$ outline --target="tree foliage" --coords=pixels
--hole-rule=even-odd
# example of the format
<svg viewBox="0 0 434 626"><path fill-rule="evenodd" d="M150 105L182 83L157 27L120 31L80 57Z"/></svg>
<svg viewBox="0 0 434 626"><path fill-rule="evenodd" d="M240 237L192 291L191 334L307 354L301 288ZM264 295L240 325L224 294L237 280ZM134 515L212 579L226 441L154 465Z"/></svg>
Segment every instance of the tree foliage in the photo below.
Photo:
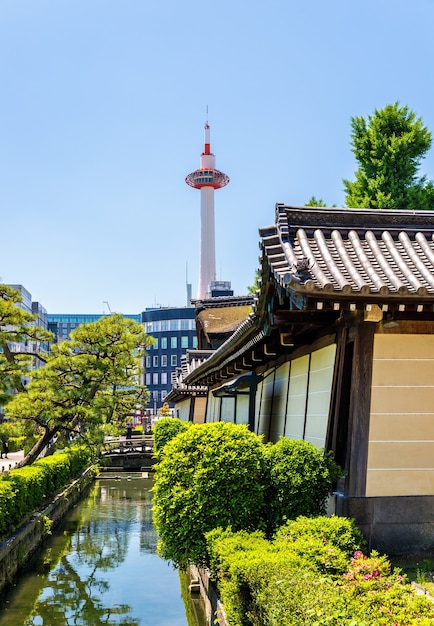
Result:
<svg viewBox="0 0 434 626"><path fill-rule="evenodd" d="M256 294L259 288L259 281L261 277L261 272L257 269L255 272L255 277L253 285L248 286L247 289L248 290L248 294L252 295Z"/></svg>
<svg viewBox="0 0 434 626"><path fill-rule="evenodd" d="M71 340L53 346L45 366L35 371L24 392L17 394L7 407L7 415L25 422L41 436L23 463L32 462L55 434L91 439L103 435L105 425L120 426L136 410L144 410L149 396L147 388L140 384L141 374L141 362L138 350L147 348L154 340L147 336L140 324L119 314L113 314L91 323L81 325L71 333Z"/></svg>
<svg viewBox="0 0 434 626"><path fill-rule="evenodd" d="M317 199L315 196L312 196L306 204L305 206L310 207L327 207L327 205L323 200L322 198Z"/></svg>
<svg viewBox="0 0 434 626"><path fill-rule="evenodd" d="M29 376L34 357L28 350L29 343L35 343L39 347L40 342L47 342L52 338L52 334L36 325L36 316L28 312L20 306L22 299L20 292L4 284L0 284L0 406L5 405L15 393L23 391L25 387L24 380Z"/></svg>
<svg viewBox="0 0 434 626"><path fill-rule="evenodd" d="M376 111L366 119L362 117L353 117L351 121L352 131L352 149L359 166L355 174L355 181L343 180L347 206L355 208L393 209L425 210L434 208L434 186L432 181L427 181L425 176L418 177L418 171L421 161L431 146L432 134L418 117L406 106L401 107L398 102Z"/></svg>

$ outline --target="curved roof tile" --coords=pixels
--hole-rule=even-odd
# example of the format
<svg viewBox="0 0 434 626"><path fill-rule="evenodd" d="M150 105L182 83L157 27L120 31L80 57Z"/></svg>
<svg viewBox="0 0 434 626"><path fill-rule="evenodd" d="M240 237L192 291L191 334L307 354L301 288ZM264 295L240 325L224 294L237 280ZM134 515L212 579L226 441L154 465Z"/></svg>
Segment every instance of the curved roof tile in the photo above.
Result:
<svg viewBox="0 0 434 626"><path fill-rule="evenodd" d="M260 229L262 249L270 267L280 283L300 292L322 291L326 293L364 295L415 295L422 297L434 295L434 212L397 211L358 209L330 209L276 205L276 226Z"/></svg>

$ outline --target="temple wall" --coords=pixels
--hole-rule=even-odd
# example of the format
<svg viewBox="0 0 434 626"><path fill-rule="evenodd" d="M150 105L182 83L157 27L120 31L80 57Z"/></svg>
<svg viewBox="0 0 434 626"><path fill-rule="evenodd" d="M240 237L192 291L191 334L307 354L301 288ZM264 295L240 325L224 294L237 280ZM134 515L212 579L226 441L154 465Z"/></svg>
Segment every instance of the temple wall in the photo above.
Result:
<svg viewBox="0 0 434 626"><path fill-rule="evenodd" d="M325 446L325 440L327 429L333 376L334 364L336 352L336 345L332 344L311 354L308 400L307 404L306 415L305 440L310 442L321 449Z"/></svg>
<svg viewBox="0 0 434 626"><path fill-rule="evenodd" d="M366 496L405 496L434 495L434 335L405 334L379 334L374 337L374 350L367 475Z"/></svg>
<svg viewBox="0 0 434 626"><path fill-rule="evenodd" d="M183 400L176 403L176 417L177 417L182 421L189 421L191 399L192 398L188 397L187 398Z"/></svg>
<svg viewBox="0 0 434 626"><path fill-rule="evenodd" d="M311 353L287 362L276 369L263 372L264 380L258 388L256 408L257 423L256 430L259 434L264 434L266 439L275 442L282 436L295 439L305 439L320 448L324 448L329 409L336 347L334 343Z"/></svg>
<svg viewBox="0 0 434 626"><path fill-rule="evenodd" d="M207 398L200 396L196 396L194 402L194 417L193 419L194 423L205 423L205 417L207 406Z"/></svg>
<svg viewBox="0 0 434 626"><path fill-rule="evenodd" d="M215 397L210 391L208 394L208 400L206 408L206 416L205 421L208 423L212 422L219 421L220 409L220 398ZM196 423L196 418L195 421Z"/></svg>

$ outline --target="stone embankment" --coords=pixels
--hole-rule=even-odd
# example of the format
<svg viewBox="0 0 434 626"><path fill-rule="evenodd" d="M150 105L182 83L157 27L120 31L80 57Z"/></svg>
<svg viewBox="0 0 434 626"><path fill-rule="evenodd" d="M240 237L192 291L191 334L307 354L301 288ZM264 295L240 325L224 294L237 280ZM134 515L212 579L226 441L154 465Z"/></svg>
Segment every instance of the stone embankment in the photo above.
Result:
<svg viewBox="0 0 434 626"><path fill-rule="evenodd" d="M192 564L189 569L190 583L189 587L190 593L199 593L204 603L207 621L210 626L229 626L226 617L223 606L213 585L211 582L209 573L206 569L200 568Z"/></svg>
<svg viewBox="0 0 434 626"><path fill-rule="evenodd" d="M53 529L66 514L83 496L94 481L95 475L93 468L89 468L83 474L64 489L61 493L57 494L49 504L34 515L22 525L19 529L0 544L0 593L6 585L11 583L16 575L26 564ZM9 459L4 460L15 463L12 454L8 454ZM2 461L0 458L0 469Z"/></svg>

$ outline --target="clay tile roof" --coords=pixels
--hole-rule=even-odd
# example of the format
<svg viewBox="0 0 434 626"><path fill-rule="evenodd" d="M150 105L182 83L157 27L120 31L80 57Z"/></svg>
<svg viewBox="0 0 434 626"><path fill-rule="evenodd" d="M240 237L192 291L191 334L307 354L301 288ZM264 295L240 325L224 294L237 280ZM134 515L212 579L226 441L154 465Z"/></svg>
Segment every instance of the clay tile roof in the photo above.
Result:
<svg viewBox="0 0 434 626"><path fill-rule="evenodd" d="M277 281L287 288L302 293L317 292L338 294L367 295L412 295L433 297L434 293L434 212L420 211L399 211L360 209L331 209L287 206L279 204L276 208L276 225L260 229L262 251Z"/></svg>

